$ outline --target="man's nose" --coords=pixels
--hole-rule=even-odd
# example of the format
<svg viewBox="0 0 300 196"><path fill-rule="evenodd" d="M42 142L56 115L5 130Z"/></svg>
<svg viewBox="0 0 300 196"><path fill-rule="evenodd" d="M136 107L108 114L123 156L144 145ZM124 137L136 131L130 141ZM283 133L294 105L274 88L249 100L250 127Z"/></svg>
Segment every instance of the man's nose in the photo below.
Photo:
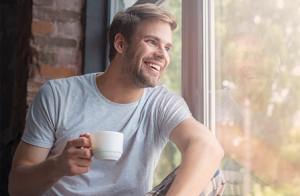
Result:
<svg viewBox="0 0 300 196"><path fill-rule="evenodd" d="M155 57L165 60L168 58L168 53L163 46L159 47L155 52Z"/></svg>

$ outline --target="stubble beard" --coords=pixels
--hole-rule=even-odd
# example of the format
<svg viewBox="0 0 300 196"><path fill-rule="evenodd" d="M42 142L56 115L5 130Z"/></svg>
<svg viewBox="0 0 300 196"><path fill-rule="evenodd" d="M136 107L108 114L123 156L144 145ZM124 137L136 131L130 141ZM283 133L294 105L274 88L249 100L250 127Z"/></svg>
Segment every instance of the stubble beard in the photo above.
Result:
<svg viewBox="0 0 300 196"><path fill-rule="evenodd" d="M147 76L141 68L144 65L140 65L143 63L139 55L135 56L135 52L131 50L131 47L129 46L126 51L122 61L123 61L122 70L122 79L123 85L129 85L137 89L141 88L154 87L156 86L157 82L156 80L151 78L152 77L147 77Z"/></svg>

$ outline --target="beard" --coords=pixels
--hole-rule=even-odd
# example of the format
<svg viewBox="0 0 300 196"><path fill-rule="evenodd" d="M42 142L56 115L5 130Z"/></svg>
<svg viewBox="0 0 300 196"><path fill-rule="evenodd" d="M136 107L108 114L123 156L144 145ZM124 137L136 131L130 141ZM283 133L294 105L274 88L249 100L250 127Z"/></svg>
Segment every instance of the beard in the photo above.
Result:
<svg viewBox="0 0 300 196"><path fill-rule="evenodd" d="M140 88L155 87L157 84L157 78L152 76L147 76L144 72L142 68L144 66L141 58L139 54L135 55L135 51L132 50L130 45L129 45L122 60L123 64L122 69L122 77L121 82L122 80L123 86L125 84L129 85L134 88L138 89Z"/></svg>

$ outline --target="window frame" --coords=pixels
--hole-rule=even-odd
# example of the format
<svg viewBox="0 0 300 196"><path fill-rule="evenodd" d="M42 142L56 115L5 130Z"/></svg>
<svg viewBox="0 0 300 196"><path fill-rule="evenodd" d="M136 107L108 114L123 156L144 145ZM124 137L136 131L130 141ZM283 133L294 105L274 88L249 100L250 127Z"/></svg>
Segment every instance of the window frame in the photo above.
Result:
<svg viewBox="0 0 300 196"><path fill-rule="evenodd" d="M202 123L207 127L211 127L211 131L215 134L215 128L214 124L215 118L215 55L214 16L214 0L191 0L187 1L182 1L182 95L189 107L195 119Z"/></svg>

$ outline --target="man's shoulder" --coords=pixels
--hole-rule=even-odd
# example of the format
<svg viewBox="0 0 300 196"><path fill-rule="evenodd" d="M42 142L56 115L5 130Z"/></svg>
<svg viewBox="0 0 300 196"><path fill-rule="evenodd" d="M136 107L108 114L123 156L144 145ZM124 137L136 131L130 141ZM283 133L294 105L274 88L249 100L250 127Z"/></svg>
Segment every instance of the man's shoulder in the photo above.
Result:
<svg viewBox="0 0 300 196"><path fill-rule="evenodd" d="M184 99L179 95L177 93L171 92L164 86L162 85L163 86L158 86L151 88L147 88L146 87L144 95L145 93L144 99L148 101L145 102L150 103L156 106L164 106L164 108L170 106L180 103L180 105L185 103Z"/></svg>
<svg viewBox="0 0 300 196"><path fill-rule="evenodd" d="M148 96L153 96L157 99L163 99L167 97L171 98L172 97L177 98L175 97L179 98L182 97L177 94L173 92L170 92L167 88L166 86L162 85L161 86L157 86L149 88L146 88L145 91L147 96L150 97Z"/></svg>
<svg viewBox="0 0 300 196"><path fill-rule="evenodd" d="M59 89L70 89L70 87L77 87L81 88L84 86L88 85L92 85L94 80L95 80L95 73L91 74L88 74L76 76L71 77L67 78L63 78L50 80L47 82L52 88Z"/></svg>
<svg viewBox="0 0 300 196"><path fill-rule="evenodd" d="M152 92L161 93L165 93L170 92L167 88L167 87L163 85L159 85L161 86L149 87L145 89L147 92L154 93Z"/></svg>

